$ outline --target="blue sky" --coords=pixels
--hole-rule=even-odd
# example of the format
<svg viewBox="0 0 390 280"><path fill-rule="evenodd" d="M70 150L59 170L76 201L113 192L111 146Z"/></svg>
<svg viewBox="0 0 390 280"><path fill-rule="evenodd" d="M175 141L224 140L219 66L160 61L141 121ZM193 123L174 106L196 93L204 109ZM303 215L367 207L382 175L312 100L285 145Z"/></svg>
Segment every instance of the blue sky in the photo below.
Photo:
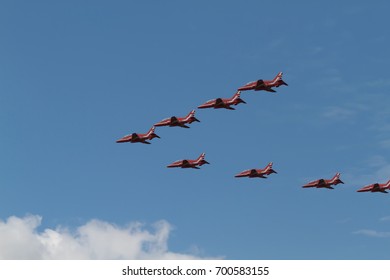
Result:
<svg viewBox="0 0 390 280"><path fill-rule="evenodd" d="M299 1L174 1L3 1L0 5L0 159L1 175L0 226L4 234L21 227L27 238L14 240L13 234L2 235L0 246L5 253L0 258L120 258L124 256L112 249L112 255L96 254L43 254L41 248L26 254L20 245L27 240L52 240L53 232L72 240L82 247L82 238L92 238L80 229L105 230L106 238L111 240L109 228L129 235L122 244L137 239L142 246L128 249L141 252L125 258L146 258L144 247L153 235L161 254L147 256L152 258L187 257L239 259L388 259L390 248L390 197L384 194L356 193L357 188L376 182L383 183L390 179L389 39L385 30L389 25L387 2L346 1L339 3ZM281 70L289 87L279 87L276 94L265 92L244 92L241 97L248 103L238 105L235 110L196 110L196 117L202 122L192 124L190 129L159 127L155 131L162 139L152 139L152 145L132 144L116 144L115 140L131 132L144 133L156 122L173 115L182 116L209 99L232 96L238 87L252 80L273 78ZM196 158L203 151L211 164L196 170L166 169L166 165L180 158ZM301 189L301 185L318 178L330 178L338 171L346 184L337 186L335 190ZM233 177L236 173L249 168L262 168L271 160L277 173L264 180ZM134 232L145 233L145 239L134 237Z"/></svg>

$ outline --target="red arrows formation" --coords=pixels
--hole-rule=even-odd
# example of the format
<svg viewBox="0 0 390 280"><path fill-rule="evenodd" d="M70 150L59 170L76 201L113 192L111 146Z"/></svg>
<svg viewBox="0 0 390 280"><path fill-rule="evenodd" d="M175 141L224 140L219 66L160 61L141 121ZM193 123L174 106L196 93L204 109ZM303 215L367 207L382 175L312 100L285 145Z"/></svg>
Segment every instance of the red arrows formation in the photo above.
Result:
<svg viewBox="0 0 390 280"><path fill-rule="evenodd" d="M207 101L205 103L198 106L199 109L210 108L218 109L222 108L232 110L236 110L231 106L235 106L241 103L246 103L241 97L241 91L253 90L256 91L262 90L270 92L277 92L272 88L284 85L289 86L282 78L283 73L279 72L273 80L259 80L247 83L247 84L237 89L237 92L230 98L218 98ZM200 122L195 116L195 110L192 110L186 117L178 117L174 116L162 120L150 128L148 132L143 134L139 133L132 133L121 138L116 141L118 143L124 143L126 142L135 143L152 144L146 140L151 140L154 138L161 138L154 132L156 126L177 126L185 128L190 128L187 124L191 124L193 122ZM210 163L205 160L205 153L203 153L196 159L188 159L178 160L168 165L168 168L178 167L183 168L190 168L199 169L199 166ZM340 173L336 173L332 179L320 179L310 182L303 186L303 188L320 188L335 189L332 186L339 184L344 184L344 182L340 180ZM272 167L273 163L271 162L263 169L251 169L245 170L234 176L236 177L263 178L273 173L277 173ZM386 183L382 184L376 183L369 185L357 190L357 192L376 192L389 193L385 190L390 190L390 180Z"/></svg>

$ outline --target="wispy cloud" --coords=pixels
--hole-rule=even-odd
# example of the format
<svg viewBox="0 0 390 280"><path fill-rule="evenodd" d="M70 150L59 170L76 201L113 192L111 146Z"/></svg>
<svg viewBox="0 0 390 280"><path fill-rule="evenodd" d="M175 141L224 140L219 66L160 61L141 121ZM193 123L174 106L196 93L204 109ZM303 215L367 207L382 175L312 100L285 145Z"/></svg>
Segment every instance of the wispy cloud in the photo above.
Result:
<svg viewBox="0 0 390 280"><path fill-rule="evenodd" d="M387 182L390 178L389 176L390 172L390 164L385 157L378 155L374 155L367 160L358 168L352 171L348 174L344 174L348 177L348 182L353 185L362 186L364 185L378 182L379 183L383 183Z"/></svg>
<svg viewBox="0 0 390 280"><path fill-rule="evenodd" d="M5 221L0 220L0 259L198 259L196 255L176 253L168 250L168 241L169 235L172 229L168 222L163 220L158 222L153 225L153 230L148 230L140 223L133 223L122 227L99 220L92 220L72 231L63 227L52 229L47 228L40 232L36 230L41 224L42 218L39 216L32 215L21 218L12 216Z"/></svg>
<svg viewBox="0 0 390 280"><path fill-rule="evenodd" d="M377 88L388 87L390 86L390 79L382 78L383 79L379 79L368 81L366 82L366 86L373 88Z"/></svg>
<svg viewBox="0 0 390 280"><path fill-rule="evenodd" d="M367 114L365 113L370 110L370 107L365 104L360 103L358 102L354 102L356 103L352 103L345 106L329 106L324 108L323 113L322 112L323 117L336 121L352 121L356 119L363 114Z"/></svg>
<svg viewBox="0 0 390 280"><path fill-rule="evenodd" d="M371 237L382 238L389 238L390 236L390 232L386 232L373 230L369 229L363 229L353 232L355 234L363 235Z"/></svg>
<svg viewBox="0 0 390 280"><path fill-rule="evenodd" d="M379 219L381 222L385 222L390 221L390 216L384 216L386 217L382 217Z"/></svg>
<svg viewBox="0 0 390 280"><path fill-rule="evenodd" d="M331 106L326 108L323 114L324 117L337 120L349 120L353 118L356 114L356 113L354 110L341 107L333 106Z"/></svg>
<svg viewBox="0 0 390 280"><path fill-rule="evenodd" d="M387 160L382 156L380 155L372 155L367 161L368 165L371 167L376 168L381 167L388 164Z"/></svg>

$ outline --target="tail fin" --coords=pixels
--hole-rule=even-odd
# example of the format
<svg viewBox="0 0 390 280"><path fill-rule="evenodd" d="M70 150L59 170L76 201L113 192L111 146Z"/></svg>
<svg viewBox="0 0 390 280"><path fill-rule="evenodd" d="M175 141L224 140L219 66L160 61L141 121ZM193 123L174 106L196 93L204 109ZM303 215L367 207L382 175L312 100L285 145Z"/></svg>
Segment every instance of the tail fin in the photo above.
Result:
<svg viewBox="0 0 390 280"><path fill-rule="evenodd" d="M153 134L155 130L155 126L152 126L148 132L147 133L147 137L148 137Z"/></svg>
<svg viewBox="0 0 390 280"><path fill-rule="evenodd" d="M283 72L279 72L275 77L273 81L274 82L276 82L282 79Z"/></svg>
<svg viewBox="0 0 390 280"><path fill-rule="evenodd" d="M385 188L390 189L390 180L388 180L387 184L386 182Z"/></svg>
<svg viewBox="0 0 390 280"><path fill-rule="evenodd" d="M234 100L240 98L241 91L237 91L233 96L232 99Z"/></svg>
<svg viewBox="0 0 390 280"><path fill-rule="evenodd" d="M187 121L191 118L195 116L195 110L194 110L190 111L190 113L185 117L185 121Z"/></svg>
<svg viewBox="0 0 390 280"><path fill-rule="evenodd" d="M234 105L237 105L241 103L247 104L246 103L243 99L241 99L240 95L241 97L241 91L238 90L233 96L230 100L229 102ZM231 108L226 108L229 109ZM233 109L232 107L231 109Z"/></svg>
<svg viewBox="0 0 390 280"><path fill-rule="evenodd" d="M204 160L205 156L205 153L202 153L198 158L196 161L198 163L203 160Z"/></svg>
<svg viewBox="0 0 390 280"><path fill-rule="evenodd" d="M331 180L332 183L338 181L336 180L340 180L340 174L338 171L333 178Z"/></svg>
<svg viewBox="0 0 390 280"><path fill-rule="evenodd" d="M270 162L266 167L264 171L268 174L276 173L277 175L277 173L273 168L273 162Z"/></svg>

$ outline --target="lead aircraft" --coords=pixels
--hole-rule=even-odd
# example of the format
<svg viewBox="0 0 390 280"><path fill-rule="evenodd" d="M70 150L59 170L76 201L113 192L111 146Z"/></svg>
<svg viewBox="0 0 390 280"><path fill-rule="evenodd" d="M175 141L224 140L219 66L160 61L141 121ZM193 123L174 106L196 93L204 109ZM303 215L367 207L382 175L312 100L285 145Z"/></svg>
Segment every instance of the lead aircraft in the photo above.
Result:
<svg viewBox="0 0 390 280"><path fill-rule="evenodd" d="M190 124L193 122L200 122L195 116L195 110L193 110L185 117L179 117L173 116L169 118L164 119L161 121L153 125L156 126L171 126L169 127L177 126L185 128L189 128L190 127L186 125L187 123Z"/></svg>
<svg viewBox="0 0 390 280"><path fill-rule="evenodd" d="M283 73L279 72L275 77L273 80L263 80L261 79L256 81L250 82L243 86L237 89L240 91L253 90L257 91L262 90L263 90L271 92L277 92L271 87L278 87L282 85L284 85L288 86L288 84L283 81L282 78Z"/></svg>
<svg viewBox="0 0 390 280"><path fill-rule="evenodd" d="M259 178L268 178L264 175L269 175L273 173L277 173L272 167L273 163L271 162L263 169L251 169L245 170L234 176L236 177L240 177Z"/></svg>
<svg viewBox="0 0 390 280"><path fill-rule="evenodd" d="M197 159L193 160L183 159L185 160L178 160L167 166L169 168L177 167L186 168L190 168L199 169L198 165L199 166L201 166L204 164L208 164L210 163L205 160L205 153L202 153Z"/></svg>
<svg viewBox="0 0 390 280"><path fill-rule="evenodd" d="M334 177L331 179L321 179L309 182L309 183L303 186L303 188L308 188L312 187L319 188L323 188L334 189L331 185L344 184L344 182L340 180L340 173L336 173Z"/></svg>
<svg viewBox="0 0 390 280"><path fill-rule="evenodd" d="M212 108L216 109L223 108L231 110L235 110L236 109L230 106L233 105L237 105L240 103L245 103L246 105L246 102L240 98L240 91L238 91L230 98L219 98L210 100L199 106L197 107L200 108Z"/></svg>
<svg viewBox="0 0 390 280"><path fill-rule="evenodd" d="M145 140L150 140L156 137L159 138L161 138L156 134L154 133L155 129L154 125L148 132L144 134L140 134L134 133L127 135L117 140L116 143L123 143L127 142L136 143L151 144L151 143Z"/></svg>
<svg viewBox="0 0 390 280"><path fill-rule="evenodd" d="M383 184L375 183L364 187L356 191L359 192L377 192L388 193L386 190L390 189L390 179L388 182Z"/></svg>

